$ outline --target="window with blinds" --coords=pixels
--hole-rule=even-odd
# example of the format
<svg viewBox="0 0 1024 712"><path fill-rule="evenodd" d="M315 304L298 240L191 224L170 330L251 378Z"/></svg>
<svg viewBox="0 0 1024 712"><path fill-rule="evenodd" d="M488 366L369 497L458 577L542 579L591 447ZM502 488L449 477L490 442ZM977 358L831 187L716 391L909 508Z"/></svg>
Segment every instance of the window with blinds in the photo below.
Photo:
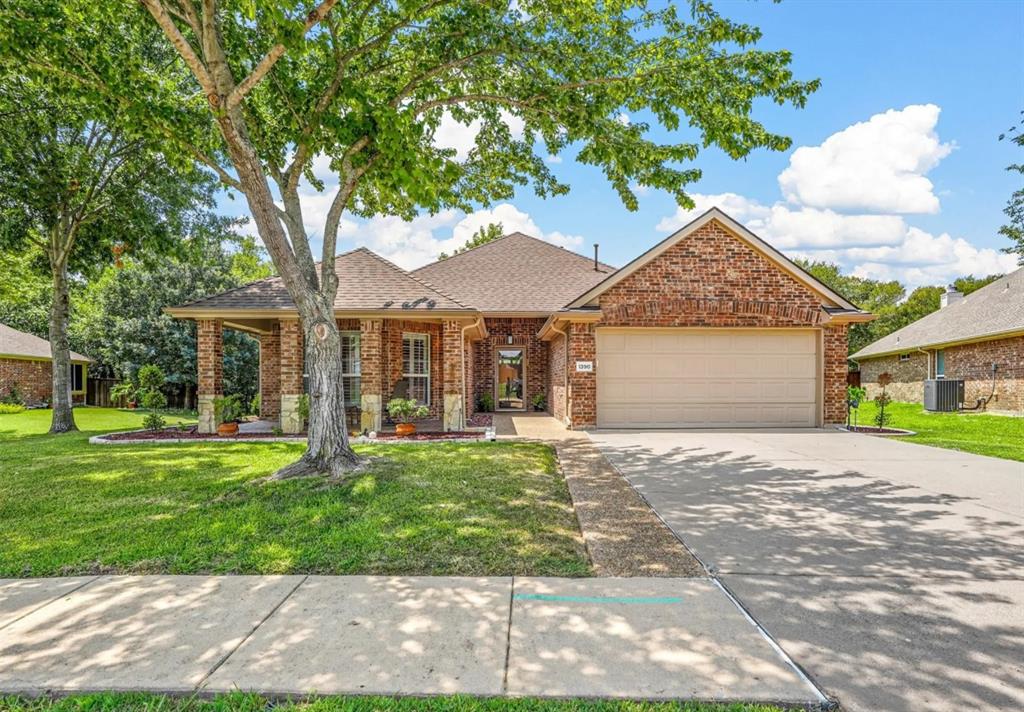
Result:
<svg viewBox="0 0 1024 712"><path fill-rule="evenodd" d="M428 334L403 334L403 377L408 384L408 397L424 405L430 405L430 343Z"/></svg>
<svg viewBox="0 0 1024 712"><path fill-rule="evenodd" d="M341 332L341 353L343 392L346 406L359 406L361 401L361 372L360 349L360 332Z"/></svg>

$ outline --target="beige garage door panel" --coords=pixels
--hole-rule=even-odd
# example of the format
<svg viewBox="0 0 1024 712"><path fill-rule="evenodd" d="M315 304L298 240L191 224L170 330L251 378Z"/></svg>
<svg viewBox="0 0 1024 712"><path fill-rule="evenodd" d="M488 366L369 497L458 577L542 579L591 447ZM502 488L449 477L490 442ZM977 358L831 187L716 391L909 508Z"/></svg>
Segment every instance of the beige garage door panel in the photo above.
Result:
<svg viewBox="0 0 1024 712"><path fill-rule="evenodd" d="M730 427L815 426L817 419L818 370L817 337L814 331L744 330L597 330L598 422L599 427Z"/></svg>

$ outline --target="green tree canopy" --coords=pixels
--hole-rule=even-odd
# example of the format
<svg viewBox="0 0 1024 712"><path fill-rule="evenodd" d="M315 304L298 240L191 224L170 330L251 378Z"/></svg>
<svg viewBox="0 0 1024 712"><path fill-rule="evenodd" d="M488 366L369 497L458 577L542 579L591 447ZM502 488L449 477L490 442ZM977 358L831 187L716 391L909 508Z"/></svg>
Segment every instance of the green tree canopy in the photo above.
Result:
<svg viewBox="0 0 1024 712"><path fill-rule="evenodd" d="M999 233L1011 241L1011 245L1003 249L1008 253L1014 253L1018 255L1018 264L1024 265L1024 187L1012 193L1003 212L1009 221L1000 228ZM1000 135L999 140L1009 139L1011 143L1018 147L1024 148L1024 133L1018 129L1024 127L1024 119L1022 119L1019 126L1015 125L1009 129L1007 133ZM1024 163L1014 163L1006 167L1008 171L1024 176Z"/></svg>

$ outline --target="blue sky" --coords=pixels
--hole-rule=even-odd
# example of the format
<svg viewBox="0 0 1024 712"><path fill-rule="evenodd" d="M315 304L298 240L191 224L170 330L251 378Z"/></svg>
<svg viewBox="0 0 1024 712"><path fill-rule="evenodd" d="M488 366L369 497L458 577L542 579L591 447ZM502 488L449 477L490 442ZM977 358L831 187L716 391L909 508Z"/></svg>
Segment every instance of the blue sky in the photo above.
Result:
<svg viewBox="0 0 1024 712"><path fill-rule="evenodd" d="M716 4L729 17L760 26L764 35L760 47L790 49L797 78L821 78L822 85L803 110L760 103L754 114L772 130L792 137L794 147L783 153L760 151L737 163L715 149L703 151L695 164L704 171L702 180L690 187L700 210L717 204L788 254L838 261L848 270L866 276L898 279L909 284L942 284L961 274L1012 270L1014 259L997 251L1009 243L997 233L1006 199L1019 183L1004 167L1024 158L998 135L1014 124L1024 104L1024 2L828 2L788 0L780 4L731 0ZM637 213L627 211L596 169L576 164L568 150L552 168L574 188L568 196L544 201L524 189L512 200L467 216L460 213L424 216L409 224L389 217L344 223L339 250L364 244L406 267L417 266L463 242L478 225L494 220L590 255L596 241L606 262L624 264L690 218L667 194L644 190ZM450 124L442 141L458 147L472 140L471 129ZM327 196L309 195L306 200L311 232ZM226 212L237 213L244 205L222 200Z"/></svg>

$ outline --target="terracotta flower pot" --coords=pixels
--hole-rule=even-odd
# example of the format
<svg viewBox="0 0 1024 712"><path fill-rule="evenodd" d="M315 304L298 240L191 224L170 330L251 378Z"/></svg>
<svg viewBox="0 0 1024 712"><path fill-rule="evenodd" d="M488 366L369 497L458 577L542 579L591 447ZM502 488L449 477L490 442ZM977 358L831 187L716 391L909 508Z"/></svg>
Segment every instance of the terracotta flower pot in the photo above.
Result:
<svg viewBox="0 0 1024 712"><path fill-rule="evenodd" d="M238 433L239 427L236 422L226 422L218 425L217 430L219 436L232 436Z"/></svg>
<svg viewBox="0 0 1024 712"><path fill-rule="evenodd" d="M416 432L416 428L415 424L411 423L400 423L396 425L396 434L403 437L407 436L412 435Z"/></svg>

